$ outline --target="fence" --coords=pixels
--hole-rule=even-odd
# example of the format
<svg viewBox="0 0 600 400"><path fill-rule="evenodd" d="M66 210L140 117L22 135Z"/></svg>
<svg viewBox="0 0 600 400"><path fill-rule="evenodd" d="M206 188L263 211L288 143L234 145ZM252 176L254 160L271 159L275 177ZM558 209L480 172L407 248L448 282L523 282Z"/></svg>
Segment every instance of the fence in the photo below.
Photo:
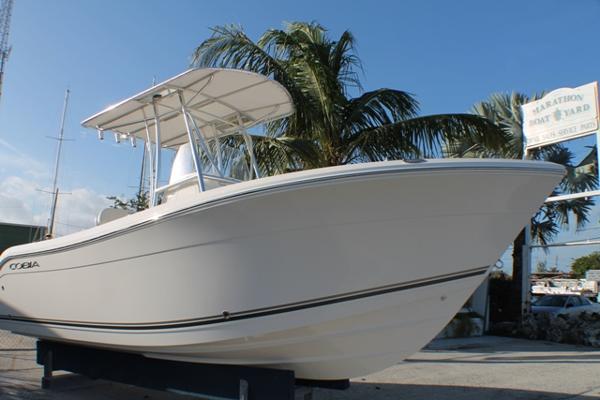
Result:
<svg viewBox="0 0 600 400"><path fill-rule="evenodd" d="M19 335L13 334L12 332L4 330L0 330L0 351L7 350L35 350L36 346L36 339Z"/></svg>

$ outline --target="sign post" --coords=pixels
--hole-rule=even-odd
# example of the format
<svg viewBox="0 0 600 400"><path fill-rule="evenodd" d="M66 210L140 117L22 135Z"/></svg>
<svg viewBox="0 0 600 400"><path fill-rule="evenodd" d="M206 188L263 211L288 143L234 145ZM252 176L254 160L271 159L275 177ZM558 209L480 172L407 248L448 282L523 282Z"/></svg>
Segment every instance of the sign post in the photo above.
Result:
<svg viewBox="0 0 600 400"><path fill-rule="evenodd" d="M598 89L598 81L574 88L562 88L554 90L540 99L521 106L523 118L523 140L524 144L523 159L528 158L528 154L531 149L589 135L596 132L597 165L600 165L600 142ZM531 266L531 245L530 228L527 224L525 234L525 244L523 248L523 258L521 298L521 309L524 314L529 311L530 297L529 285ZM558 201L600 195L600 190L563 195L548 198L547 201Z"/></svg>

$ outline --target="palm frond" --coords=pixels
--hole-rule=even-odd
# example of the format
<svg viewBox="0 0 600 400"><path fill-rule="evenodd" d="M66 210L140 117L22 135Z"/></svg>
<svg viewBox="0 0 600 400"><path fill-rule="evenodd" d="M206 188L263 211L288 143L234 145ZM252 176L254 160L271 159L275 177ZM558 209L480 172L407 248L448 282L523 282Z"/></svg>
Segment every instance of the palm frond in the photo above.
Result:
<svg viewBox="0 0 600 400"><path fill-rule="evenodd" d="M388 158L397 158L401 153L403 158L412 154L418 157L438 157L443 151L445 144L457 142L462 138L467 137L474 141L488 147L494 148L503 145L506 135L499 129L484 118L470 114L442 114L415 118L360 131L356 136L355 143L356 150L360 152L373 145L382 144L390 149L379 149Z"/></svg>
<svg viewBox="0 0 600 400"><path fill-rule="evenodd" d="M243 69L259 73L268 76L274 76L274 79L281 80L285 80L286 71L278 60L273 57L248 37L240 26L232 25L225 25L211 28L213 32L212 36L208 39L202 42L195 50L192 56L192 65L198 67L221 67Z"/></svg>
<svg viewBox="0 0 600 400"><path fill-rule="evenodd" d="M273 175L298 170L313 168L319 166L320 152L313 142L305 139L283 136L278 137L260 136L253 136L254 145L254 149L259 166L264 175Z"/></svg>
<svg viewBox="0 0 600 400"><path fill-rule="evenodd" d="M337 72L338 79L343 85L345 95L348 96L347 87L354 87L362 91L363 89L356 69L363 71L361 60L355 55L355 37L348 31L344 31L337 42L334 42L334 46L329 57L329 64L333 70Z"/></svg>
<svg viewBox="0 0 600 400"><path fill-rule="evenodd" d="M547 245L560 231L559 227L555 220L552 216L548 216L542 220L537 220L531 224L531 237L533 241L539 244L543 245Z"/></svg>
<svg viewBox="0 0 600 400"><path fill-rule="evenodd" d="M419 105L416 99L409 93L392 89L382 88L373 91L367 92L357 98L351 99L345 110L343 125L345 132L351 141L352 135L367 129L389 124L417 117Z"/></svg>

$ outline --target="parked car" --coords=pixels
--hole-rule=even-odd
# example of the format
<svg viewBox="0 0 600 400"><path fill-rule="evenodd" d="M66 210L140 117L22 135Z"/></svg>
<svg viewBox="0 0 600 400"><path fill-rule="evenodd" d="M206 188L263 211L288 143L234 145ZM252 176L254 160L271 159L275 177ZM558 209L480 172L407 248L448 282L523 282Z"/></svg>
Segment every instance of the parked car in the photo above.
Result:
<svg viewBox="0 0 600 400"><path fill-rule="evenodd" d="M556 314L577 314L585 311L590 312L596 312L600 313L600 304L590 302L590 300L583 296L577 295L554 294L543 296L533 303L531 308L533 314L549 313Z"/></svg>

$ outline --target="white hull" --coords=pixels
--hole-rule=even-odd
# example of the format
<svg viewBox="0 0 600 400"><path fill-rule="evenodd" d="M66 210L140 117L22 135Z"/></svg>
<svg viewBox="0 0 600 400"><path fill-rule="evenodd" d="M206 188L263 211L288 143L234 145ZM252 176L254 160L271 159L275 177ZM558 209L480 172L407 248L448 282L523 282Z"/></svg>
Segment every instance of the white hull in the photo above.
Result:
<svg viewBox="0 0 600 400"><path fill-rule="evenodd" d="M31 336L136 352L152 357L199 362L244 364L294 369L299 378L336 379L360 375L382 369L414 353L438 333L484 278L488 265L492 265L560 179L563 168L547 163L479 160L445 161L410 164L399 162L374 163L310 171L257 180L213 190L153 208L74 235L6 250L0 263L0 327ZM38 265L20 269L24 262Z"/></svg>

